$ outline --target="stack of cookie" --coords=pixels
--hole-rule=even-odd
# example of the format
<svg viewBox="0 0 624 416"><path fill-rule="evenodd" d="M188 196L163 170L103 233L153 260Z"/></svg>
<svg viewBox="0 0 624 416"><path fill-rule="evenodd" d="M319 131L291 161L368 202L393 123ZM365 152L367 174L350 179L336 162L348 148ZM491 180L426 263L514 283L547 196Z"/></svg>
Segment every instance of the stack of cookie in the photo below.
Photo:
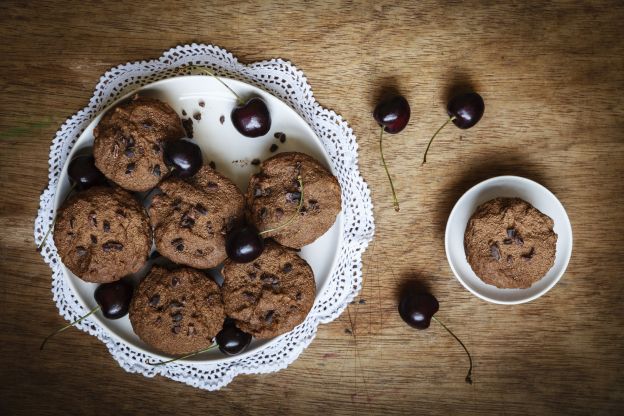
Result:
<svg viewBox="0 0 624 416"><path fill-rule="evenodd" d="M341 191L336 178L313 158L300 153L281 153L263 162L259 172L251 177L246 194L242 193L232 181L209 166L203 166L193 177L181 178L166 164L165 151L167 142L182 139L185 135L180 118L170 106L158 100L136 97L115 107L105 114L95 130L94 156L97 168L108 178L112 186L98 186L79 192L68 199L59 210L54 231L54 242L65 266L84 281L97 283L112 282L139 271L148 261L153 247L177 266L167 268L155 265L140 283L130 304L130 320L137 335L145 342L161 352L174 355L191 353L209 346L223 327L225 321L234 323L238 330L257 338L271 338L290 331L304 320L313 305L316 288L312 269L297 253L298 249L313 242L331 227L341 209ZM225 246L228 233L245 223L252 224L268 238L261 255L250 263L237 263L227 258ZM155 194L147 211L130 191L144 192L154 190ZM202 270L216 268L223 274L223 283L220 287ZM305 184L305 195L302 199L299 176Z"/></svg>

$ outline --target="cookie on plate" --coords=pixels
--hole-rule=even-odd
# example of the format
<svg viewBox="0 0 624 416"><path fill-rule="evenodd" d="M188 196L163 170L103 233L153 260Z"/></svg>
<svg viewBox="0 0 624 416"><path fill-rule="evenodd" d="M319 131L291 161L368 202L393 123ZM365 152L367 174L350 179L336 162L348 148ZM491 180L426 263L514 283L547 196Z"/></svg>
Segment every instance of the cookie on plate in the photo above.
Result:
<svg viewBox="0 0 624 416"><path fill-rule="evenodd" d="M222 291L226 315L234 319L238 328L260 339L271 338L287 332L305 320L314 302L316 289L313 271L306 261L298 256L295 250L280 245L272 241L267 241L264 251L254 262L241 264L226 260L223 270L224 281Z"/></svg>
<svg viewBox="0 0 624 416"><path fill-rule="evenodd" d="M304 154L295 152L277 154L262 163L260 172L250 178L246 196L249 212L248 219L261 231L275 228L286 222L297 210L301 195L301 189L297 177L302 176L304 195L303 206L298 218L287 226L274 232L266 233L264 237L270 237L283 245L294 248L300 248L313 242L327 231L333 224L341 208L341 188L336 178L316 160Z"/></svg>
<svg viewBox="0 0 624 416"><path fill-rule="evenodd" d="M145 263L152 245L150 225L144 209L131 194L119 188L101 187L93 187L70 197L59 210L54 228L53 236L56 247L64 265L84 281L98 283L102 283L116 281L129 274L137 272Z"/></svg>
<svg viewBox="0 0 624 416"><path fill-rule="evenodd" d="M553 220L522 199L516 198L497 198L480 205L470 219L465 232L464 242L467 260L477 276L486 283L501 288L527 288L542 278L553 265L556 255L557 234L553 230Z"/></svg>
<svg viewBox="0 0 624 416"><path fill-rule="evenodd" d="M160 194L154 196L149 211L154 233L156 248L164 256L177 263L201 269L216 267L226 258L225 237L228 231L244 218L244 197L236 185L227 178L208 166L204 166L192 177L185 179L173 177L164 180L159 186Z"/></svg>
<svg viewBox="0 0 624 416"><path fill-rule="evenodd" d="M174 110L168 105L160 100L135 96L133 99L122 103L109 110L102 118L94 130L94 155L96 166L103 172L106 177L125 189L133 191L146 191L156 186L169 170L163 160L163 141L179 139L186 135L182 122Z"/></svg>
<svg viewBox="0 0 624 416"><path fill-rule="evenodd" d="M155 266L139 285L132 300L129 311L129 316L134 332L146 343L166 354L179 355L191 353L210 346L213 339L222 328L225 317L220 289L213 280L200 271L189 268L181 268L173 270Z"/></svg>

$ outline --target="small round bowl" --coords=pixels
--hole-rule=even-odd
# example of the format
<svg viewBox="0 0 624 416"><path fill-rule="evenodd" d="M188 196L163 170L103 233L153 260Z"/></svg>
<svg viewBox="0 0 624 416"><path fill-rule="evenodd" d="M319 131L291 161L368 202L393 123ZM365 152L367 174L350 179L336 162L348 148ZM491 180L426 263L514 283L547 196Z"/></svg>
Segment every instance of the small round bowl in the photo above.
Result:
<svg viewBox="0 0 624 416"><path fill-rule="evenodd" d="M499 176L484 181L469 189L458 201L451 212L447 224L445 236L445 246L448 262L455 276L464 287L479 298L496 304L518 304L531 301L541 296L549 290L559 281L566 269L572 254L572 231L570 221L562 204L549 190L537 183L525 178L514 176ZM557 237L556 258L553 266L544 277L527 289L503 289L484 283L473 271L467 260L464 245L464 236L468 221L479 205L497 197L517 197L526 201L553 220Z"/></svg>

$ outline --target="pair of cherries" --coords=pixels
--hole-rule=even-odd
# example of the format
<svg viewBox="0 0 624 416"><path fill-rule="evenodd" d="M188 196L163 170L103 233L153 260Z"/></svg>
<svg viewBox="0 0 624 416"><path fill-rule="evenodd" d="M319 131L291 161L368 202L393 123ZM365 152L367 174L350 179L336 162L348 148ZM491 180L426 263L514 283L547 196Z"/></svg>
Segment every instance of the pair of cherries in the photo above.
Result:
<svg viewBox="0 0 624 416"><path fill-rule="evenodd" d="M396 212L400 210L399 204L390 174L387 167L383 154L383 132L394 134L398 133L404 129L409 121L411 112L410 107L405 97L398 95L381 101L375 108L373 113L373 117L381 127L380 142L380 150L381 160L389 180L393 197L393 205ZM431 138L428 144L424 155L422 164L426 164L426 157L432 142L437 135L449 122L453 122L459 129L467 129L472 127L477 124L484 114L484 102L481 96L475 92L469 92L453 97L449 102L447 106L447 112L449 117Z"/></svg>

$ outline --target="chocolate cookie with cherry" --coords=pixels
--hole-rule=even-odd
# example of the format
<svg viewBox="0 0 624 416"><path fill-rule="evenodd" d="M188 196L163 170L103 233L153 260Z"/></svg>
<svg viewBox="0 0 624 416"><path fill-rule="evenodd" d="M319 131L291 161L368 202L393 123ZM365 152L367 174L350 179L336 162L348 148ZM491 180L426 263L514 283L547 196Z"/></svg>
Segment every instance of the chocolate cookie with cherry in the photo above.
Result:
<svg viewBox="0 0 624 416"><path fill-rule="evenodd" d="M225 315L219 286L210 278L200 271L189 268L170 270L156 265L140 283L130 305L129 316L134 332L147 344L166 354L176 355L188 354L209 347L223 326Z"/></svg>
<svg viewBox="0 0 624 416"><path fill-rule="evenodd" d="M101 187L94 187L71 196L59 210L54 228L53 237L58 252L64 265L85 282L105 283L119 280L124 276L139 271L146 261L152 245L150 225L144 209L131 194L119 188Z"/></svg>
<svg viewBox="0 0 624 416"><path fill-rule="evenodd" d="M248 219L260 231L276 228L275 232L266 233L264 237L273 239L283 245L293 248L300 248L313 242L322 235L333 225L341 208L341 188L336 178L316 160L306 154L295 152L285 152L272 157L263 162L260 167L260 172L251 177L246 195L247 204L249 208ZM303 194L303 202L298 218L285 227L278 227L297 212ZM303 185L303 193L299 181L299 176Z"/></svg>
<svg viewBox="0 0 624 416"><path fill-rule="evenodd" d="M263 252L255 261L248 263L236 263L227 259L223 269L224 282L222 288L225 313L236 321L236 326L246 333L260 339L271 338L287 332L305 320L314 302L316 289L313 271L306 261L298 256L295 250L287 248L269 240Z"/></svg>
<svg viewBox="0 0 624 416"><path fill-rule="evenodd" d="M181 119L169 105L157 99L136 96L132 99L122 103L109 110L102 118L94 130L94 154L96 166L106 177L125 189L133 191L146 191L156 186L169 171L164 161L163 154L163 142L180 139L186 135Z"/></svg>
<svg viewBox="0 0 624 416"><path fill-rule="evenodd" d="M209 268L217 266L226 258L225 237L228 231L244 218L244 197L236 185L225 176L208 166L203 166L196 174L189 178L170 177L162 182L159 186L160 193L154 196L149 211L154 233L156 248L164 256L177 263L197 268Z"/></svg>

